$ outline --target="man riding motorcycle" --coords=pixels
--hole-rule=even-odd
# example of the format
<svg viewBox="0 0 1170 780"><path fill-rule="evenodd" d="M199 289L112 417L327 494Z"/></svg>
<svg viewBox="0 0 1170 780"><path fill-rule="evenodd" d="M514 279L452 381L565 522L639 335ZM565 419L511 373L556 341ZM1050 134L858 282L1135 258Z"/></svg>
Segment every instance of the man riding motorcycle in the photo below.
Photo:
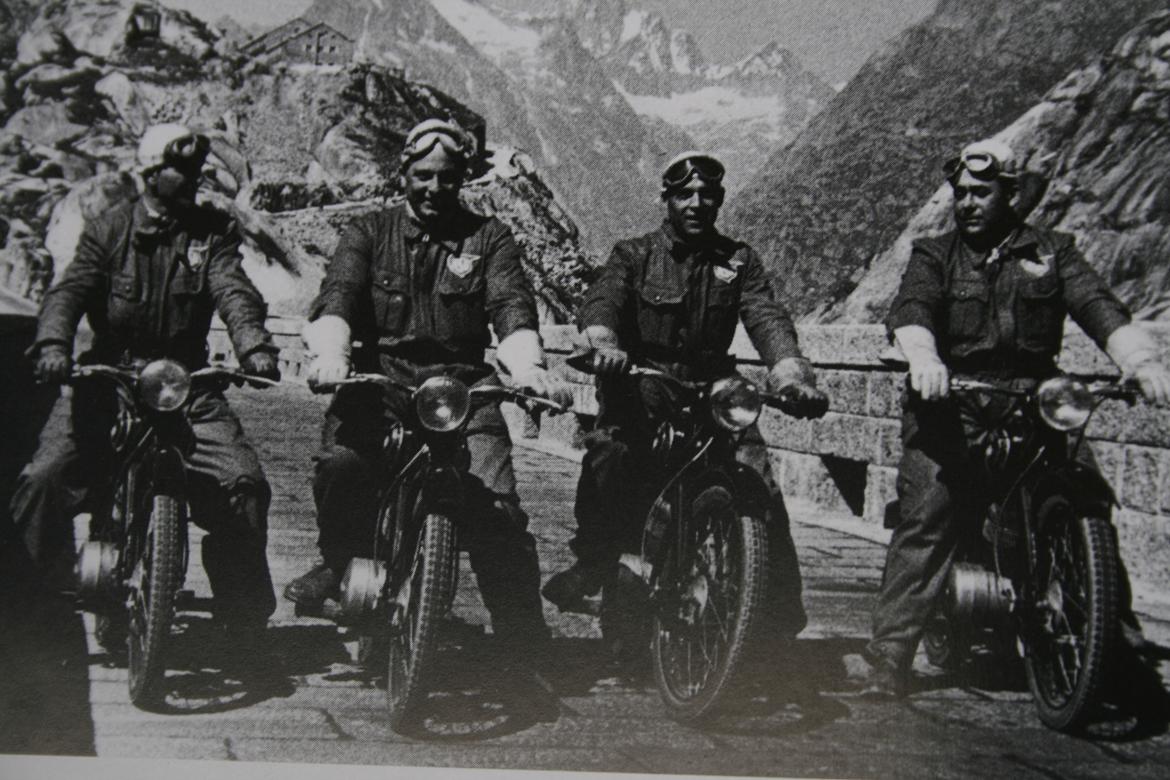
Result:
<svg viewBox="0 0 1170 780"><path fill-rule="evenodd" d="M432 118L409 132L402 153L401 181L406 201L356 221L343 235L313 305L303 337L314 358L307 373L310 385L337 383L353 372L381 373L410 385L442 372L471 385L500 381L485 358L492 326L498 339L497 358L515 385L539 396L550 390L539 333L534 294L521 266L521 252L508 229L497 219L465 210L457 199L475 150L475 141L456 124ZM467 516L473 520L460 528L460 542L468 551L495 635L507 656L532 658L544 652L549 633L542 616L536 548L516 492L509 435L498 404L487 403L474 410L466 431L470 459ZM338 598L340 580L351 558L371 556L376 521L378 489L385 477L376 468L385 432L406 414L408 399L398 392L366 387L342 387L327 412L314 481L322 561L287 587L284 596L306 609L318 608L326 598ZM362 347L351 354L351 343L356 340Z"/></svg>
<svg viewBox="0 0 1170 780"><path fill-rule="evenodd" d="M660 421L677 417L680 400L659 382L636 382L624 375L633 363L644 364L686 381L709 381L734 372L735 360L727 353L740 319L769 371L769 388L790 396L789 413L804 417L821 416L828 401L817 388L810 363L801 355L795 329L758 256L749 246L720 234L714 226L724 197L724 166L711 155L688 151L670 161L663 172L661 196L667 209L663 225L646 235L618 243L582 306L578 323L594 356L601 407L595 430L588 435L576 499L577 534L572 544L578 563L551 578L542 591L546 599L564 609L599 591L613 573L622 553L638 548L643 519L654 495L640 475L648 473L651 440ZM738 457L763 475L772 495L770 531L772 581L779 594L775 626L783 636L795 636L805 625L799 569L781 494L771 475L759 431L753 426Z"/></svg>
<svg viewBox="0 0 1170 780"><path fill-rule="evenodd" d="M956 231L916 242L886 325L908 362L910 389L903 412L903 454L896 482L901 516L888 549L881 589L873 617L873 635L865 654L871 666L868 691L882 696L904 696L914 652L953 563L959 528L979 518L982 505L967 451L979 437L982 409L948 399L949 377L955 372L993 383L1032 386L1055 373L1066 313L1101 346L1150 401L1165 403L1170 397L1170 374L1159 364L1157 347L1145 332L1131 324L1131 315L1079 253L1071 237L1024 223L1011 207L1019 181L1013 150L998 140L970 144L944 170L953 190ZM1083 445L1076 457L1095 468L1089 448ZM1129 632L1138 642L1141 633L1132 625Z"/></svg>
<svg viewBox="0 0 1170 780"><path fill-rule="evenodd" d="M207 337L214 312L225 321L244 372L279 379L275 348L265 327L266 304L241 267L240 234L230 216L194 202L210 145L208 139L174 123L148 127L136 151L142 186L141 197L119 205L91 221L83 231L73 261L43 300L33 352L36 373L42 382L62 383L70 379L75 335L83 314L94 332L92 347L81 358L81 362L131 365L168 357L192 371L207 365ZM266 521L270 491L256 454L221 392L207 391L194 396L187 414L196 443L187 460L193 518L209 530L202 544L202 559L212 587L216 622L241 643L260 639L276 603L266 557ZM111 475L102 467L113 462L109 434L117 406L114 396L84 384L59 398L41 434L39 448L19 477L11 511L32 559L46 568L67 540L72 518Z"/></svg>

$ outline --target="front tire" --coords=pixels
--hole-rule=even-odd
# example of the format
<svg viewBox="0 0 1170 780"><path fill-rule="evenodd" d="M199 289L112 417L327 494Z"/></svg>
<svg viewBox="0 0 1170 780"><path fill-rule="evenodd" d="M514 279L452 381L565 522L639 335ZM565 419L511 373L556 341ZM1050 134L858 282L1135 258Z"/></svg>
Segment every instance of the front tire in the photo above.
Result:
<svg viewBox="0 0 1170 780"><path fill-rule="evenodd" d="M388 651L387 702L391 729L399 732L413 725L428 694L429 678L435 666L441 623L454 597L455 569L458 562L454 527L449 517L430 513L422 523L412 566L407 579L401 587L410 589L408 600L397 625L391 628ZM392 612L399 607L392 601L390 608Z"/></svg>
<svg viewBox="0 0 1170 780"><path fill-rule="evenodd" d="M129 598L128 659L130 700L136 705L145 708L158 704L164 698L165 650L169 639L177 594L183 575L183 533L184 521L182 504L177 498L167 495L154 495L144 547L132 574Z"/></svg>
<svg viewBox="0 0 1170 780"><path fill-rule="evenodd" d="M1033 558L1037 602L1035 625L1027 625L1025 666L1029 685L1042 723L1055 730L1071 732L1084 728L1099 703L1117 639L1120 584L1118 553L1112 527L1106 518L1077 515L1067 503L1060 501L1049 502L1041 512Z"/></svg>
<svg viewBox="0 0 1170 780"><path fill-rule="evenodd" d="M663 542L670 545L659 586L670 593L656 605L653 622L652 658L655 680L669 716L681 722L698 722L710 716L737 682L758 626L762 623L761 611L766 590L767 537L763 518L738 514L731 492L717 485L701 491L691 503L690 523L693 531L681 561L677 543L668 539Z"/></svg>

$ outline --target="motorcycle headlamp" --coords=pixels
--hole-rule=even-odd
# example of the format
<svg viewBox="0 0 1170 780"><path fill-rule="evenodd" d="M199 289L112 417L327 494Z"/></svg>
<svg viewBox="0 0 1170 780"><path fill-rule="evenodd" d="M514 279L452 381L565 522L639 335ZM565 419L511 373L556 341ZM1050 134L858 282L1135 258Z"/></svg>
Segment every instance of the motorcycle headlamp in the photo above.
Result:
<svg viewBox="0 0 1170 780"><path fill-rule="evenodd" d="M138 386L139 395L143 403L155 410L162 412L174 411L183 405L189 397L191 386L191 375L181 364L171 360L163 359L151 362L144 367L139 375Z"/></svg>
<svg viewBox="0 0 1170 780"><path fill-rule="evenodd" d="M1038 389L1036 395L1040 417L1048 426L1059 431L1069 431L1079 429L1086 424L1093 410L1095 397L1083 383L1066 377L1056 377L1043 382Z"/></svg>
<svg viewBox="0 0 1170 780"><path fill-rule="evenodd" d="M709 395L711 412L715 423L723 429L734 432L746 429L758 419L762 406L762 401L758 390L752 383L741 377L735 376L718 380L711 385Z"/></svg>
<svg viewBox="0 0 1170 780"><path fill-rule="evenodd" d="M466 385L458 380L444 376L437 376L426 380L417 390L414 397L417 415L421 424L428 429L437 432L448 432L456 429L464 423L470 410L470 394Z"/></svg>

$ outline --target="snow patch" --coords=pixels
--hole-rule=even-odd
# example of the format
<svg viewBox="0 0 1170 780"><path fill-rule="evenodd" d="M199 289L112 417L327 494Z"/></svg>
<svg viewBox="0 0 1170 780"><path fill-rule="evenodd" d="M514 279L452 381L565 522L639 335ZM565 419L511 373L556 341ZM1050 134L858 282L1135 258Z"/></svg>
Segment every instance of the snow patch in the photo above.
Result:
<svg viewBox="0 0 1170 780"><path fill-rule="evenodd" d="M467 0L429 0L431 4L459 33L498 65L517 58L528 60L535 58L540 42L540 32L531 28L507 24L484 7Z"/></svg>
<svg viewBox="0 0 1170 780"><path fill-rule="evenodd" d="M645 12L636 10L630 10L623 19L623 26L619 41L619 45L633 39L639 35L644 24L649 14Z"/></svg>
<svg viewBox="0 0 1170 780"><path fill-rule="evenodd" d="M625 91L619 83L614 82L615 88L639 115L654 117L675 126L686 127L714 120L722 123L757 120L776 121L784 111L778 96L748 97L724 86L709 86L692 92L672 94L668 97L636 95Z"/></svg>

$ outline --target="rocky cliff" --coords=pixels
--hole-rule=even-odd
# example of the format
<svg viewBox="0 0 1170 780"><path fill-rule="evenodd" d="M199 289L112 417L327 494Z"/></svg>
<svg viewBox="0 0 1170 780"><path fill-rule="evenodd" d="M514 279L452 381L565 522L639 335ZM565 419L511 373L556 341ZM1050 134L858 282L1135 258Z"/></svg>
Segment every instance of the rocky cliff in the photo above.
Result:
<svg viewBox="0 0 1170 780"><path fill-rule="evenodd" d="M794 54L773 42L735 63L710 64L688 31L670 27L659 15L629 8L623 0L570 0L563 7L564 17L573 25L584 44L626 100L649 126L670 128L687 133L700 148L719 154L729 166L728 189L733 193L746 184L775 149L790 143L835 93L823 81L805 69Z"/></svg>
<svg viewBox="0 0 1170 780"><path fill-rule="evenodd" d="M1041 3L999 0L971 3L960 0L941 0L934 14L890 41L807 127L792 145L777 152L738 200L729 203L728 220L735 232L762 252L797 314L819 312L848 296L876 256L889 248L940 181L940 164L966 142L993 134L1019 117L1084 61L1112 48L1120 36L1153 11L1166 8L1166 0L1053 0Z"/></svg>
<svg viewBox="0 0 1170 780"><path fill-rule="evenodd" d="M557 27L533 26L522 20L500 18L475 0L394 0L317 0L303 16L324 21L358 41L358 58L406 69L409 78L431 84L485 116L492 141L527 151L566 210L580 226L585 246L598 253L606 252L616 238L643 229L657 218L652 171L688 139L659 139L650 135L606 79L601 79L571 32Z"/></svg>
<svg viewBox="0 0 1170 780"><path fill-rule="evenodd" d="M1138 25L1107 53L1068 75L1031 109L996 135L1014 148L1031 171L1044 175L1048 186L1030 212L1030 221L1074 234L1081 250L1140 318L1170 320L1170 147L1170 12L1159 13ZM909 257L910 242L917 237L950 230L951 197L944 184L916 214L891 248L879 255L850 297L829 312L829 318L873 322L884 316Z"/></svg>
<svg viewBox="0 0 1170 780"><path fill-rule="evenodd" d="M398 196L397 161L406 131L423 118L439 115L482 130L484 119L448 95L373 63L347 67L267 66L230 55L217 33L188 15L165 10L159 39L129 41L125 34L129 2L73 0L46 4L7 50L5 103L0 116L0 210L7 240L0 252L0 284L34 301L71 258L83 224L117 200L134 196L133 157L138 136L152 122L180 121L208 133L213 138L213 171L201 196L235 212L246 234L245 265L276 313L300 314L313 294L339 231L350 218ZM510 148L496 146L478 164L466 195L474 208L501 216L529 251L528 269L551 319L565 319L590 273L589 258L580 246L576 227L537 175L530 160Z"/></svg>

